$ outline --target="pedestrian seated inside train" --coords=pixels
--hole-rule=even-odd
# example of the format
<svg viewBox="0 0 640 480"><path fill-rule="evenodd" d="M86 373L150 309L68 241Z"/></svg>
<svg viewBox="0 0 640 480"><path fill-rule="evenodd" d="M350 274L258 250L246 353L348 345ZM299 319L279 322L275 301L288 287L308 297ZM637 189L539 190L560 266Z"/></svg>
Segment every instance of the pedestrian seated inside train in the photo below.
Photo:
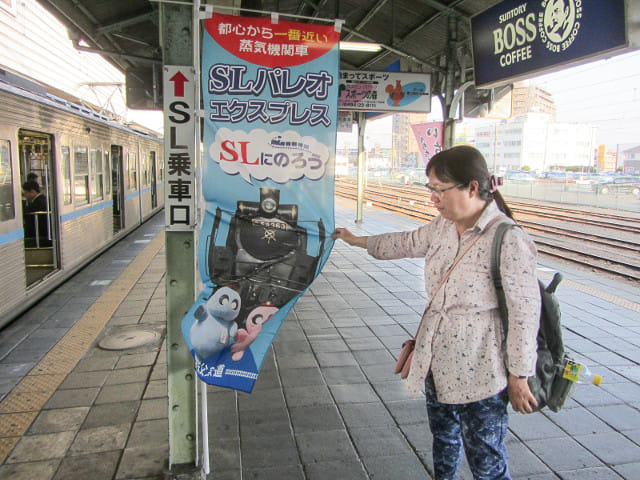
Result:
<svg viewBox="0 0 640 480"><path fill-rule="evenodd" d="M25 244L26 247L37 248L50 247L52 244L49 228L48 215L49 215L47 201L46 197L41 191L39 184L33 180L28 180L22 184L22 193L24 198L23 205L23 221Z"/></svg>

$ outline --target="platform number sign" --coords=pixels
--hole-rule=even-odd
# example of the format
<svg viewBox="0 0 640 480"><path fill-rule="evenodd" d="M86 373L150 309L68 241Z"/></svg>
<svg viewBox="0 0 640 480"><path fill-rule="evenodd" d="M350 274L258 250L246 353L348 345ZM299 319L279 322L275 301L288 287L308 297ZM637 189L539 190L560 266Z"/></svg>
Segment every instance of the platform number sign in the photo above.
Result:
<svg viewBox="0 0 640 480"><path fill-rule="evenodd" d="M164 143L166 180L165 191L165 225L168 230L190 230L194 228L196 204L195 173L196 166L195 149L196 136L195 129L196 125L195 110L195 72L193 67L165 65L163 81L164 93L164 122L165 130Z"/></svg>

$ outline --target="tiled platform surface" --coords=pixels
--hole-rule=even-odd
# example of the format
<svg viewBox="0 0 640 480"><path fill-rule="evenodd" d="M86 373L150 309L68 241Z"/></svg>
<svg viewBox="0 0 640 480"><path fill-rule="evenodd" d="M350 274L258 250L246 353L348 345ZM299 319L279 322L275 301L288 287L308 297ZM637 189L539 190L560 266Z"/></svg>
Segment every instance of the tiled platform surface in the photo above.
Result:
<svg viewBox="0 0 640 480"><path fill-rule="evenodd" d="M261 479L278 480L431 479L430 437L423 399L409 399L392 369L401 342L414 332L425 303L420 259L379 262L366 256L366 252L337 243L321 275L291 311L267 357L252 395L208 387L211 480ZM93 343L40 409L25 407L24 412L6 413L5 404L27 375L85 313L152 238L162 230L161 214L105 254L0 334L0 353L0 451L4 444L6 456L0 467L0 479L138 479L165 478L168 453L166 358L161 338L152 345L124 351L105 351ZM558 267L566 276L558 292L563 304L566 346L595 371L604 375L603 387L580 386L562 413L511 414L508 444L513 479L634 480L640 478L640 295L639 285L609 280L545 262L540 271L542 278ZM97 339L140 323L164 334L164 250L160 249L112 315ZM363 224L354 225L355 210L337 202L337 224L364 234L411 228L416 222L375 210L366 210ZM472 479L464 464L459 479ZM18 431L26 417L26 431Z"/></svg>

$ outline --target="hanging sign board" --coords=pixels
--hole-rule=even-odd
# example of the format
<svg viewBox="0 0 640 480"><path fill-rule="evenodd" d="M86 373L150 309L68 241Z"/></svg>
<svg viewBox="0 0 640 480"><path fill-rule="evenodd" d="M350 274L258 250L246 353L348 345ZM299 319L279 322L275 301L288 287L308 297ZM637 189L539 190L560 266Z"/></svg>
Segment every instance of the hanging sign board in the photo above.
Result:
<svg viewBox="0 0 640 480"><path fill-rule="evenodd" d="M429 122L427 123L415 124L411 125L414 134L417 142L420 148L425 167L433 155L441 152L443 148L444 134L444 122Z"/></svg>
<svg viewBox="0 0 640 480"><path fill-rule="evenodd" d="M627 44L624 0L539 0L533 1L507 0L471 18L473 52L476 87L486 88L545 72L589 61L616 50L624 48Z"/></svg>
<svg viewBox="0 0 640 480"><path fill-rule="evenodd" d="M165 198L165 223L167 230L193 230L195 223L195 202L196 198L195 181L195 129L196 125L195 112L195 72L193 67L165 65L163 73L164 111L164 123L165 127L164 146L166 179Z"/></svg>
<svg viewBox="0 0 640 480"><path fill-rule="evenodd" d="M353 115L351 111L340 110L338 113L338 132L348 133L352 133L353 121Z"/></svg>
<svg viewBox="0 0 640 480"><path fill-rule="evenodd" d="M210 384L251 392L268 349L289 311L320 271L329 256L334 228L334 160L336 139L339 54L338 47L339 33L333 26L214 14L204 25L202 64L203 105L205 110L202 185L205 207L198 245L198 267L203 289L182 322L182 332L195 360L196 374Z"/></svg>
<svg viewBox="0 0 640 480"><path fill-rule="evenodd" d="M430 74L381 71L377 72L371 71L360 71L340 70L340 85L339 108L346 110L389 112L410 112L429 113L431 106Z"/></svg>

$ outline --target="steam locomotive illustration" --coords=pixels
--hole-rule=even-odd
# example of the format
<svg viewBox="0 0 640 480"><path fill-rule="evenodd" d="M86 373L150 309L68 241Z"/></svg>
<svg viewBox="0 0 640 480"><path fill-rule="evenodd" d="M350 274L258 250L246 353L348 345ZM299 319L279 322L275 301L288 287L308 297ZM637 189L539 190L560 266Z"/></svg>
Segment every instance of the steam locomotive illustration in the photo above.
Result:
<svg viewBox="0 0 640 480"><path fill-rule="evenodd" d="M217 208L208 244L207 263L208 273L212 282L219 286L228 286L237 291L242 299L242 304L238 319L241 325L251 311L261 305L271 305L280 308L304 290L313 280L324 248L325 228L321 219L316 222L320 246L317 255L308 254L308 231L300 225L297 204L280 204L280 190L271 188L261 188L259 201L238 201L236 210L230 220L225 245L216 245L215 241L221 229L222 209Z"/></svg>

